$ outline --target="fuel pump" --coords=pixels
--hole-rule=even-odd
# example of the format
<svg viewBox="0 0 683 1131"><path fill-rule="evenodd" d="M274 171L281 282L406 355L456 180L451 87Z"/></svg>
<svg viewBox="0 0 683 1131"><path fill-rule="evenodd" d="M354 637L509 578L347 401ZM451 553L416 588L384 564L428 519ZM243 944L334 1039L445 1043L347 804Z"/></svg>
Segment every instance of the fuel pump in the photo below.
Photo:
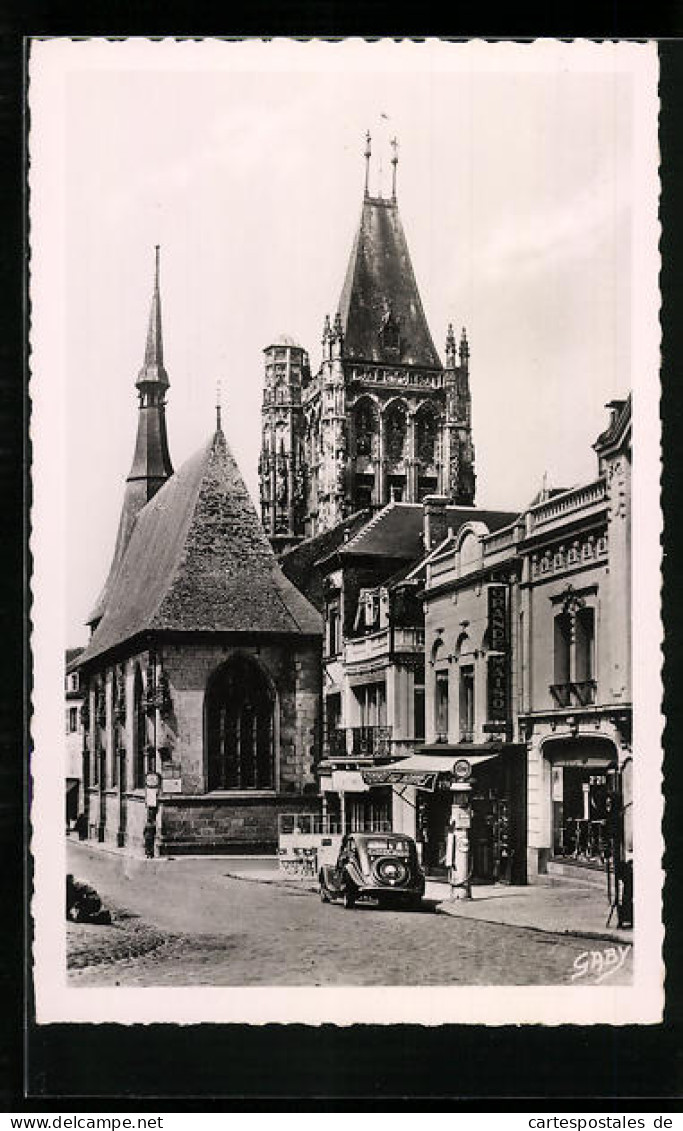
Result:
<svg viewBox="0 0 683 1131"><path fill-rule="evenodd" d="M471 773L471 765L465 758L455 763L453 770L455 779L451 786L452 804L446 850L446 854L451 892L451 900L471 899L471 875L469 830L471 826L471 787L469 780Z"/></svg>

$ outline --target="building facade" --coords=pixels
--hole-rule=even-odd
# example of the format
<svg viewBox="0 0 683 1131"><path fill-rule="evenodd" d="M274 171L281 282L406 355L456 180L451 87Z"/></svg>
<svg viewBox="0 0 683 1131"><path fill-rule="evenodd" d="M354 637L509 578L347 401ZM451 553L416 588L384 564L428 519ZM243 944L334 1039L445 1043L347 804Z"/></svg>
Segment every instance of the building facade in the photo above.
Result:
<svg viewBox="0 0 683 1131"><path fill-rule="evenodd" d="M82 648L72 648L65 651L65 712L66 758L65 776L66 780L66 829L72 829L83 806L82 785L82 752L83 738L82 707L84 699L79 671L74 668Z"/></svg>
<svg viewBox="0 0 683 1131"><path fill-rule="evenodd" d="M390 502L418 503L429 494L443 494L459 505L472 505L475 491L469 376L469 346L464 329L458 344L450 325L446 336L445 365L440 360L426 320L397 204L396 189L397 150L394 146L392 196L370 196L368 183L371 152L369 136L366 149L366 183L361 215L336 313L324 319L321 367L312 375L305 350L285 338L266 350L262 451L260 461L261 509L266 532L278 550L332 528L349 515L364 508L379 509Z"/></svg>
<svg viewBox="0 0 683 1131"><path fill-rule="evenodd" d="M223 434L219 415L211 441L173 473L165 456L164 393L169 384L162 364L158 258L145 363L137 384L140 393L138 429L133 468L127 481L114 561L93 616L91 640L76 661L84 697L82 764L84 828L90 838L141 853L260 852L276 849L280 816L317 808L315 768L319 752L321 618L280 570Z"/></svg>
<svg viewBox="0 0 683 1131"><path fill-rule="evenodd" d="M416 755L383 773L403 800L394 804L394 826L419 838L427 868L438 873L445 855L454 772L464 759L470 768L472 881L532 882L548 874L577 876L604 885L606 873L613 896L618 882L628 884L633 848L632 826L630 517L631 399L613 403L610 425L597 441L598 474L592 482L568 491L544 492L522 515L494 531L484 518L469 522L425 560L425 745L416 745Z"/></svg>
<svg viewBox="0 0 683 1131"><path fill-rule="evenodd" d="M514 517L511 513L452 506L443 496L431 496L422 503L390 503L368 520L344 524L332 545L332 531L303 543L282 558L283 571L314 599L324 618L323 649L323 756L318 769L324 815L343 831L403 827L402 797L376 771L410 755L430 734L425 716L425 623L422 594L426 565L442 544L452 543L453 531L479 518L496 530ZM299 568L305 555L306 570Z"/></svg>

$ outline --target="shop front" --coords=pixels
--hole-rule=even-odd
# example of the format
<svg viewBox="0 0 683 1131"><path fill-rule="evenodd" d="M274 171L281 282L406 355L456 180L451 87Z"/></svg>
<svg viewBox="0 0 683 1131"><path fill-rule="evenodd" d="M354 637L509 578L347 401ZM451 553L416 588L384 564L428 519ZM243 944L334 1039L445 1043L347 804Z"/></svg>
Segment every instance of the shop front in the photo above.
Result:
<svg viewBox="0 0 683 1131"><path fill-rule="evenodd" d="M449 837L453 830L454 793L462 781L466 781L468 790L466 827L468 831L470 883L475 884L505 883L520 884L526 883L526 746L496 742L483 744L434 745L421 747L410 757L386 767L362 772L368 783L389 785L403 802L412 807L414 815L414 834L427 876L445 878L449 867Z"/></svg>
<svg viewBox="0 0 683 1131"><path fill-rule="evenodd" d="M551 861L604 871L610 860L615 857L615 832L613 815L616 809L621 807L617 796L620 792L617 751L609 739L580 736L575 738L547 739L543 745L543 754L548 763L550 776Z"/></svg>

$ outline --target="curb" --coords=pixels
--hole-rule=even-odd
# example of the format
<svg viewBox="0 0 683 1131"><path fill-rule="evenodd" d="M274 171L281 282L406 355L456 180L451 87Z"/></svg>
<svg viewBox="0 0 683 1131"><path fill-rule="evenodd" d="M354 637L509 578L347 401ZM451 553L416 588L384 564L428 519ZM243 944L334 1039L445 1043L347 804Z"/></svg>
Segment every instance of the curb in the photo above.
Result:
<svg viewBox="0 0 683 1131"><path fill-rule="evenodd" d="M548 934L553 936L582 938L621 943L627 942L633 945L634 938L608 931L602 932L590 930L566 929L552 929L531 924L510 923L496 919L491 919L483 916L461 915L456 911L452 909L452 905L448 903L440 903L435 908L436 914L444 914L454 918L465 920L488 923L493 925L513 927L518 929L533 931L537 933Z"/></svg>

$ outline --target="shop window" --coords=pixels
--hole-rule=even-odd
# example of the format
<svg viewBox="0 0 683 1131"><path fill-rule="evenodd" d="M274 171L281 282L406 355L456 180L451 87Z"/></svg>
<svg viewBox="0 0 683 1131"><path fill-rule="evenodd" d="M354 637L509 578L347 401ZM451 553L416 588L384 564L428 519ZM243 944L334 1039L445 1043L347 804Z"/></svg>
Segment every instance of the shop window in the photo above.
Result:
<svg viewBox="0 0 683 1131"><path fill-rule="evenodd" d="M552 778L553 826L553 851L555 856L581 863L603 867L610 852L608 817L608 791L607 768L552 765Z"/></svg>
<svg viewBox="0 0 683 1131"><path fill-rule="evenodd" d="M472 742L474 729L474 667L462 667L460 671L460 742Z"/></svg>
<svg viewBox="0 0 683 1131"><path fill-rule="evenodd" d="M436 673L435 692L435 729L437 742L447 742L449 727L449 671L440 671Z"/></svg>
<svg viewBox="0 0 683 1131"><path fill-rule="evenodd" d="M227 790L274 789L274 740L273 735L274 703L266 677L258 665L247 657L237 656L223 665L209 682L206 699L206 721L208 790Z"/></svg>

